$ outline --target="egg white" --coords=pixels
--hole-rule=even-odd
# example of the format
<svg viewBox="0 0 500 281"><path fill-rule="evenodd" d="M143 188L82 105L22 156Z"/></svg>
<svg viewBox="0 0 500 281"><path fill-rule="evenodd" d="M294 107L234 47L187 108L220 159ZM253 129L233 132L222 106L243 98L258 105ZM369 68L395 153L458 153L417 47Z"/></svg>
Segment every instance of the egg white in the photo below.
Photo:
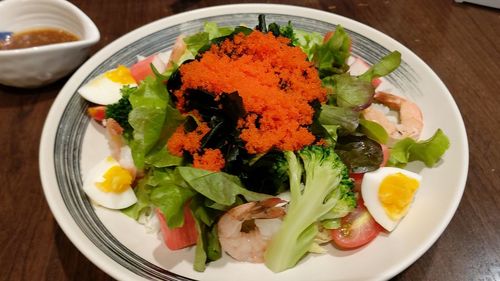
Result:
<svg viewBox="0 0 500 281"><path fill-rule="evenodd" d="M120 166L117 161L110 157L106 157L90 170L84 179L83 186L83 190L92 201L104 207L111 209L122 209L130 206L137 202L136 196L132 188L130 187L119 193L102 191L96 184L104 181L103 175L113 166Z"/></svg>
<svg viewBox="0 0 500 281"><path fill-rule="evenodd" d="M404 216L399 220L393 220L387 215L378 197L378 193L380 185L384 178L391 174L400 173L416 180L420 183L422 178L420 175L410 171L393 167L382 167L373 172L369 172L364 174L361 186L361 193L365 206L376 222L380 224L385 229L392 232ZM414 195L414 200L417 194L418 188Z"/></svg>
<svg viewBox="0 0 500 281"><path fill-rule="evenodd" d="M96 104L103 105L107 105L115 103L119 101L122 96L120 90L124 85L137 86L135 83L131 84L124 84L117 82L115 82L108 78L105 73L96 77L91 80L85 85L78 89L78 93L86 100Z"/></svg>

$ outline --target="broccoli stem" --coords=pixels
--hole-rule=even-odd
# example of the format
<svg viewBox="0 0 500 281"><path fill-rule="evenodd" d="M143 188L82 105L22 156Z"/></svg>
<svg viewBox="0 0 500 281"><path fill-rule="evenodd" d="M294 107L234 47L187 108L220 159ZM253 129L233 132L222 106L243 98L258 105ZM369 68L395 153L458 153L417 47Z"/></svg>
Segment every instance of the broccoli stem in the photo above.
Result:
<svg viewBox="0 0 500 281"><path fill-rule="evenodd" d="M327 148L316 146L309 146L298 152L303 162L303 169L294 152L286 151L285 156L288 161L291 197L287 213L280 228L270 241L264 256L266 266L274 272L280 272L292 267L310 250L319 231L318 226L322 217L330 211L340 203L345 204L350 211L355 205L354 196L351 191L352 183L348 178L347 169L338 156L334 153L333 148ZM301 186L302 175L305 171L305 185ZM348 180L343 181L344 176Z"/></svg>

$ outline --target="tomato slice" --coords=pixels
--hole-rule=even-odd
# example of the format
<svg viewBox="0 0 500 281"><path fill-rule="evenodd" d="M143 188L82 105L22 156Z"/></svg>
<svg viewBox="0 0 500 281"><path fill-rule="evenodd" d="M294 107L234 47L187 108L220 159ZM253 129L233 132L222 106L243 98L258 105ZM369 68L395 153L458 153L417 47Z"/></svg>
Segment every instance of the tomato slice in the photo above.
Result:
<svg viewBox="0 0 500 281"><path fill-rule="evenodd" d="M176 250L180 249L196 244L198 234L195 226L195 222L188 204L184 205L184 224L182 227L171 229L167 226L167 223L163 214L160 209L156 209L156 214L160 222L160 225L164 240L167 247L172 250Z"/></svg>
<svg viewBox="0 0 500 281"><path fill-rule="evenodd" d="M359 198L357 208L346 216L341 219L341 226L337 229L332 230L331 233L333 244L337 247L344 250L354 249L362 246L372 241L383 229L372 217L364 205L363 201Z"/></svg>
<svg viewBox="0 0 500 281"><path fill-rule="evenodd" d="M106 107L104 106L96 106L92 107L89 107L87 111L88 115L95 120L99 122L101 122L104 118L105 120L105 115Z"/></svg>

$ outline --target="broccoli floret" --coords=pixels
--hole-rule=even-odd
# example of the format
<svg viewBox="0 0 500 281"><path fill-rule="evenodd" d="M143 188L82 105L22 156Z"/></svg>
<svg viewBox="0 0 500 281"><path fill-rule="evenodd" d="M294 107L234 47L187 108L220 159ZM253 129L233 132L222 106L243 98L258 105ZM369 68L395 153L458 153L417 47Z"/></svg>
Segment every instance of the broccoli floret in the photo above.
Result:
<svg viewBox="0 0 500 281"><path fill-rule="evenodd" d="M124 130L124 137L128 136L132 131L132 128L128 121L128 116L132 108L129 99L130 94L138 88L126 85L121 88L122 97L118 102L106 106L105 117L107 118L111 118L118 122Z"/></svg>
<svg viewBox="0 0 500 281"><path fill-rule="evenodd" d="M266 266L276 273L292 267L310 250L319 231L318 224L329 212L336 216L344 215L355 208L356 204L354 193L352 192L353 184L349 178L347 168L335 153L332 147L308 146L297 153L303 163L302 165L294 152L288 151L284 153L288 162L290 183L291 199L283 224L271 240L265 255ZM303 186L301 178L305 178ZM305 171L305 177L302 176Z"/></svg>

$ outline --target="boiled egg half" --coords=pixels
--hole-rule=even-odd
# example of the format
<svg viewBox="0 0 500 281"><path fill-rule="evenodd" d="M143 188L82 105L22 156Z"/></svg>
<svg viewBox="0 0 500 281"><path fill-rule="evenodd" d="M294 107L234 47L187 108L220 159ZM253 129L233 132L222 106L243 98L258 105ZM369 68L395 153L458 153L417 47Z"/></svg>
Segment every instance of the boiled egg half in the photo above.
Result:
<svg viewBox="0 0 500 281"><path fill-rule="evenodd" d="M78 93L85 99L95 104L106 105L112 104L118 102L122 96L120 90L124 85L134 86L138 86L130 71L127 67L120 65L116 69L110 70L92 79L78 90Z"/></svg>
<svg viewBox="0 0 500 281"><path fill-rule="evenodd" d="M96 203L104 207L111 209L122 209L130 206L137 202L136 196L131 186L133 179L133 175L128 170L124 168L112 157L108 156L90 170L84 179L83 188L84 192Z"/></svg>
<svg viewBox="0 0 500 281"><path fill-rule="evenodd" d="M382 167L375 171L365 173L361 184L361 192L364 203L367 209L374 219L378 223L385 229L389 231L393 230L407 213L413 201L420 184L422 177L418 174L403 169L392 167Z"/></svg>

